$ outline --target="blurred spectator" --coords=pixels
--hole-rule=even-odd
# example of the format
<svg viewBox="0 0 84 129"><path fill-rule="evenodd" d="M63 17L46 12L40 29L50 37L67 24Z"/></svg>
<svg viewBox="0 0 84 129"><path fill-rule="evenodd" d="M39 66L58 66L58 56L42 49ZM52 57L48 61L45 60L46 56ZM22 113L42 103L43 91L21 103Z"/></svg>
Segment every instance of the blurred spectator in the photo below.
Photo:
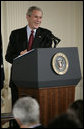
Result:
<svg viewBox="0 0 84 129"><path fill-rule="evenodd" d="M18 99L14 105L13 108L13 113L14 117L19 125L21 129L22 128L43 128L43 127L40 123L40 111L38 102L33 98L31 97L25 97Z"/></svg>
<svg viewBox="0 0 84 129"><path fill-rule="evenodd" d="M68 113L63 113L65 114L61 114L61 115L56 117L50 124L49 122L48 128L81 128L81 125L79 121L76 117L71 117L73 116Z"/></svg>
<svg viewBox="0 0 84 129"><path fill-rule="evenodd" d="M75 113L76 116L80 121L83 127L83 100L77 100L73 102L69 107L67 111L68 113L72 113L70 112Z"/></svg>

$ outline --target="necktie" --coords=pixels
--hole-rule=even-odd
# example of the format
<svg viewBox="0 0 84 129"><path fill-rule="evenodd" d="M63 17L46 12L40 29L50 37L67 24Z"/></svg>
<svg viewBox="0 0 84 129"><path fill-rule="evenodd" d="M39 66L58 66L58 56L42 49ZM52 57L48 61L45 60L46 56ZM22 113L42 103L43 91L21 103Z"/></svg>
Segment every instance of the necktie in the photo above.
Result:
<svg viewBox="0 0 84 129"><path fill-rule="evenodd" d="M34 37L33 35L34 31L32 29L29 39L28 51L31 50L32 44Z"/></svg>

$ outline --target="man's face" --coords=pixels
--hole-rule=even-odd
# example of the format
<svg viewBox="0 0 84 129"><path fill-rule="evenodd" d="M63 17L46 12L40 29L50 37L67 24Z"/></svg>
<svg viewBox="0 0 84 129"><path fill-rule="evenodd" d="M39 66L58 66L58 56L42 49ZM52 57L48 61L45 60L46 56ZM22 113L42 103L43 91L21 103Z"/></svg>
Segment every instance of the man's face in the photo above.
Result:
<svg viewBox="0 0 84 129"><path fill-rule="evenodd" d="M42 19L42 12L37 10L33 10L32 15L30 16L26 16L28 23L29 27L32 29L36 29L40 26Z"/></svg>

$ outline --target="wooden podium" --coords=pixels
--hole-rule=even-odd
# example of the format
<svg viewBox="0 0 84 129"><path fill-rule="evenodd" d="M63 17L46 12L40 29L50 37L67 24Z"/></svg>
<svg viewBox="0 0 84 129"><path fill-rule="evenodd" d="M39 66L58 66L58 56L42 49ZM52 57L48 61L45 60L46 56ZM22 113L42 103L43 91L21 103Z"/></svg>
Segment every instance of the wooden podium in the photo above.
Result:
<svg viewBox="0 0 84 129"><path fill-rule="evenodd" d="M31 96L35 98L36 98L40 105L40 113L41 123L46 126L54 117L66 111L69 105L69 104L73 102L75 97L75 86L77 85L81 78L80 65L79 63L78 50L76 47L71 47L69 48L47 48L33 49L24 55L16 58L13 60L12 73L12 79L18 88L19 97L26 96ZM62 75L55 72L52 65L52 61L53 57L58 53L60 53L65 54L68 60L68 68L66 72L67 73L62 74ZM63 56L62 58L64 59L65 65L66 67L66 61ZM57 58L57 59L61 57L62 56L58 57Z"/></svg>

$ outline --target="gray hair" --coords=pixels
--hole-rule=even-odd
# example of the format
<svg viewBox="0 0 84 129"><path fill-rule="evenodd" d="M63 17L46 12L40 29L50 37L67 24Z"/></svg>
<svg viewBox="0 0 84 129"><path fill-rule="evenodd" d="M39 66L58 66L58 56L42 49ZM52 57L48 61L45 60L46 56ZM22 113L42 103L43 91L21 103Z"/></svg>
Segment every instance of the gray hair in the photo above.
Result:
<svg viewBox="0 0 84 129"><path fill-rule="evenodd" d="M43 15L43 12L41 8L35 6L31 6L33 7L30 7L27 11L26 15L31 16L33 11L33 10L37 10L42 12Z"/></svg>
<svg viewBox="0 0 84 129"><path fill-rule="evenodd" d="M40 116L39 105L38 103L34 98L30 97L24 97L19 99L18 99L15 104L13 108L13 115L15 119L19 119L23 125L27 125L33 122L36 122L34 123L39 122L39 114Z"/></svg>

